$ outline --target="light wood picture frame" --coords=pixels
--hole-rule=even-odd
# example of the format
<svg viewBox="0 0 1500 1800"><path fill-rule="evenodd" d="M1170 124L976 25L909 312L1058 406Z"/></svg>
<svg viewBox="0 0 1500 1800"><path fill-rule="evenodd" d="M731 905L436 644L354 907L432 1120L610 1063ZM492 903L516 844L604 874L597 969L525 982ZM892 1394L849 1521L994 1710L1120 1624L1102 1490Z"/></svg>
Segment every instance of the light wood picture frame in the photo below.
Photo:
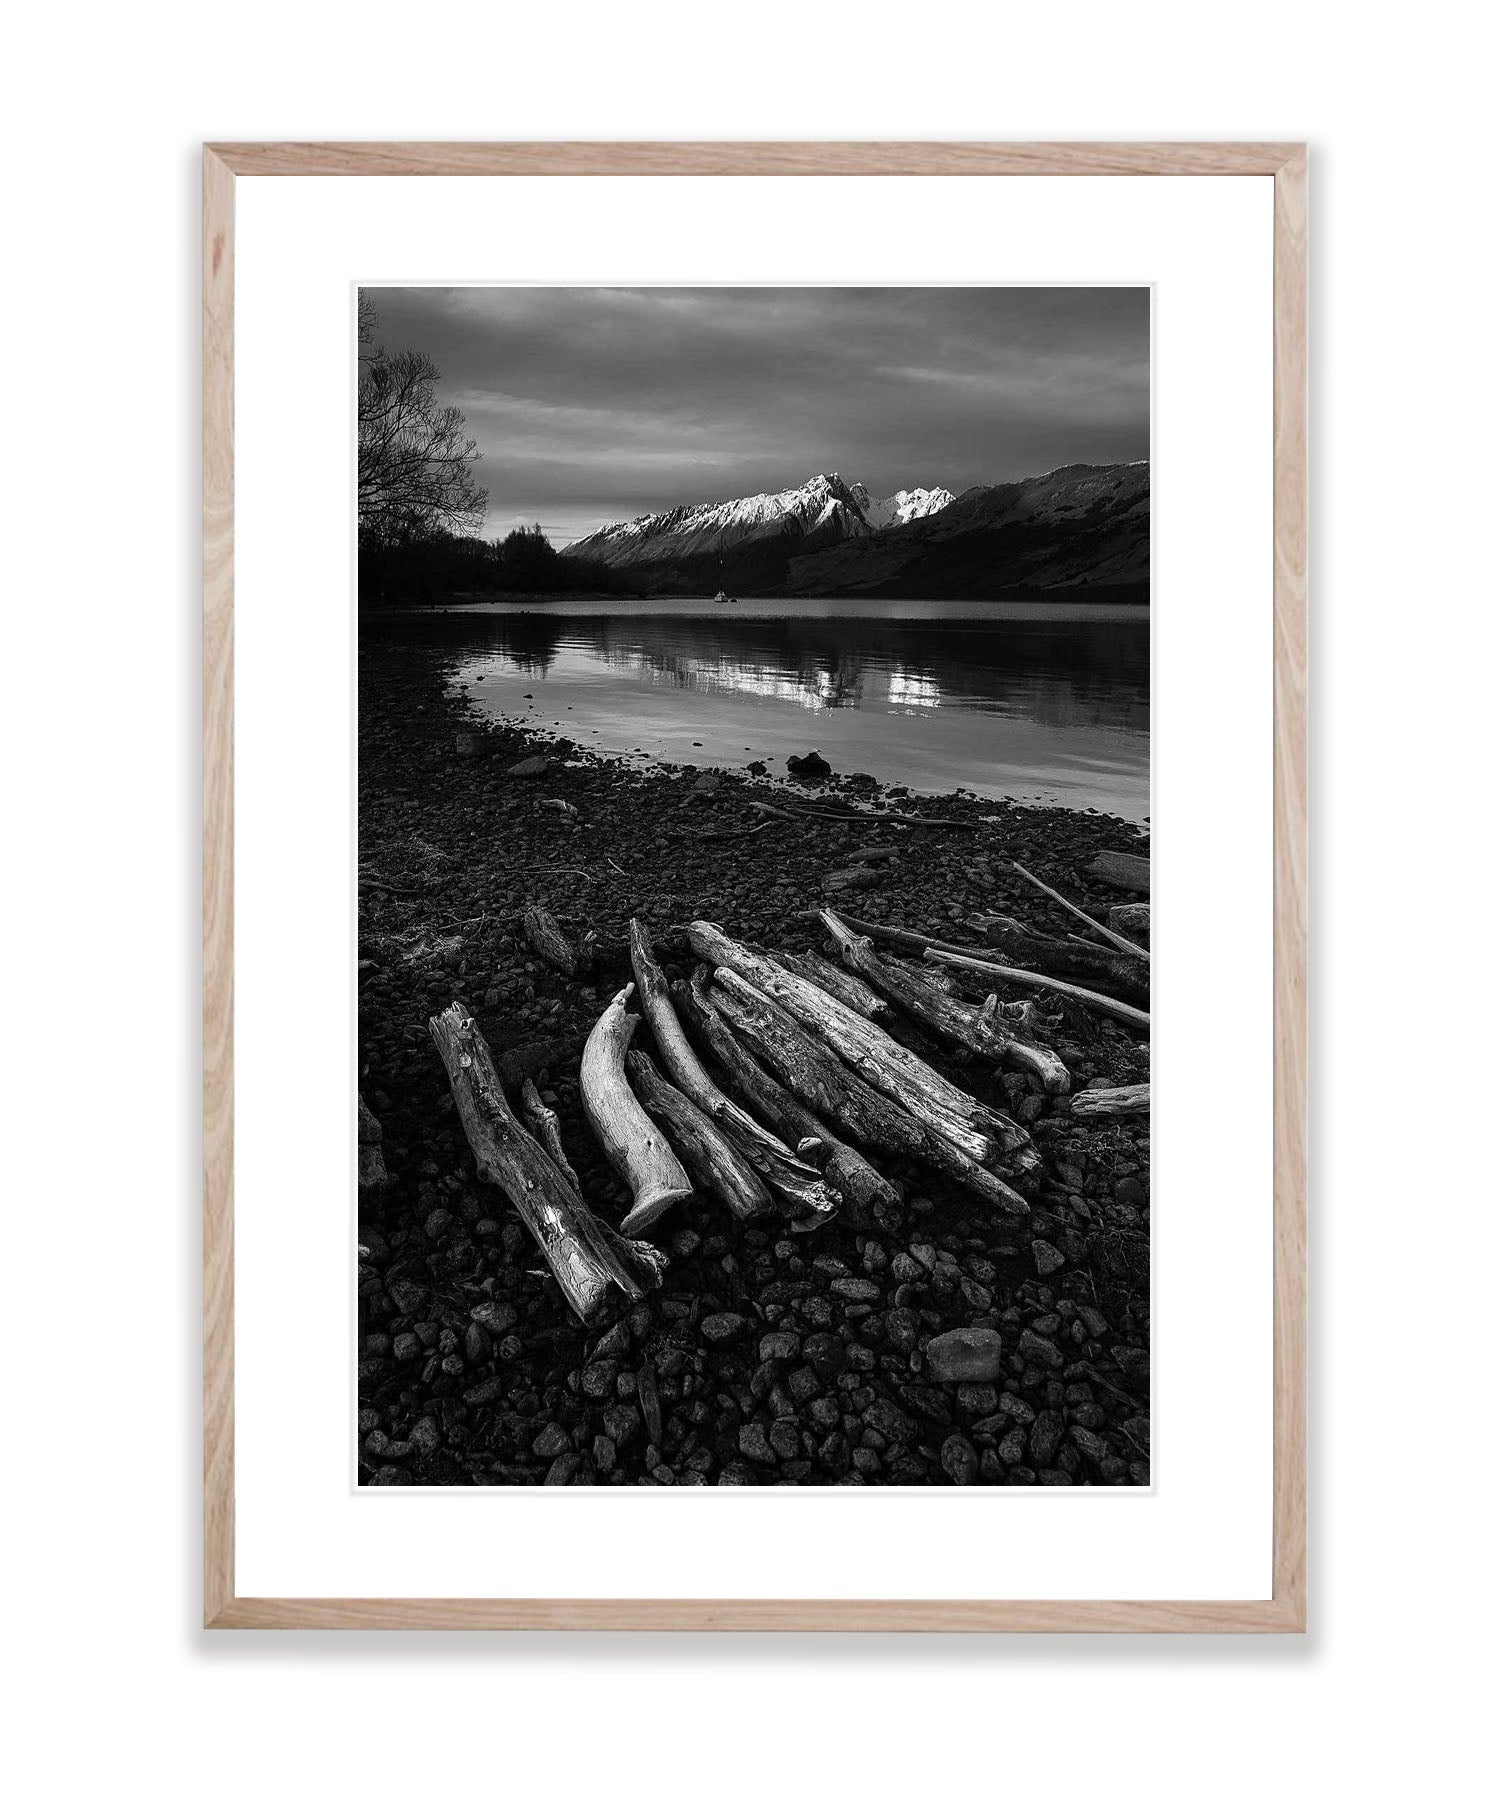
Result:
<svg viewBox="0 0 1500 1800"><path fill-rule="evenodd" d="M204 1214L203 1214L204 1624L212 1628L1298 1633L1306 1628L1306 641L1307 619L1307 149L1301 143L225 143L206 146L203 157L203 991ZM237 1592L234 1519L234 382L235 181L241 176L1255 176L1274 180L1274 736L1273 1591L1267 1600L544 1600L502 1598L275 1598Z"/></svg>

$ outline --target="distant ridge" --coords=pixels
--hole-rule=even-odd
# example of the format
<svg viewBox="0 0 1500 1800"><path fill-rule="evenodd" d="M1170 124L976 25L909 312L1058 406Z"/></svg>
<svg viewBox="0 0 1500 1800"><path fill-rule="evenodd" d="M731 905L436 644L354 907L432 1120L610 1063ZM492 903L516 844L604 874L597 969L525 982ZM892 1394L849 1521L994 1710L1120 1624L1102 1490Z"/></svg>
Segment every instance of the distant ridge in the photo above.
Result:
<svg viewBox="0 0 1500 1800"><path fill-rule="evenodd" d="M570 554L625 572L659 592L711 592L721 586L741 593L911 597L996 598L1020 592L1066 599L1144 599L1149 576L1149 464L1068 465L1019 482L970 488L956 498L944 488L911 488L875 501L861 482L847 483L836 473L817 474L796 488L716 503L685 506L609 525L572 545Z"/></svg>
<svg viewBox="0 0 1500 1800"><path fill-rule="evenodd" d="M1146 600L1149 587L1150 473L1148 462L1107 465L1070 465L1018 482L970 488L936 514L896 526L863 544L824 548L790 561L784 593L899 597L1003 598L1020 593L1060 599Z"/></svg>

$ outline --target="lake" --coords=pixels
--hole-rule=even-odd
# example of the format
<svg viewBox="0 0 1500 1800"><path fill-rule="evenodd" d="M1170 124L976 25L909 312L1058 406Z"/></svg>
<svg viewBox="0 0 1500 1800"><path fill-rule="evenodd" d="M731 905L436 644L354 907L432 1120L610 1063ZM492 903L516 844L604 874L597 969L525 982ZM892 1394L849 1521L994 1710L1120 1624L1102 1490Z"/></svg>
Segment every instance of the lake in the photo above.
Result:
<svg viewBox="0 0 1500 1800"><path fill-rule="evenodd" d="M840 774L862 772L933 795L963 787L983 796L1101 810L1140 823L1149 813L1149 617L1141 607L926 601L741 599L732 606L696 599L631 601L498 602L361 617L362 637L441 658L450 679L486 714L564 733L584 747L623 757L741 769L758 758L783 775L787 756L818 750Z"/></svg>

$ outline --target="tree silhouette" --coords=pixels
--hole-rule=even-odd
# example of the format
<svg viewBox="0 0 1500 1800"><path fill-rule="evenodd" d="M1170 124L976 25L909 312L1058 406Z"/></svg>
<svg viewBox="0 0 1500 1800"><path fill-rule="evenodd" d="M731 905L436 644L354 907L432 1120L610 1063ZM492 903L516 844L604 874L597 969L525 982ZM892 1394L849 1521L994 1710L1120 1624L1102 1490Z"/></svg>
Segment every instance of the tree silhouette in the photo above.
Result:
<svg viewBox="0 0 1500 1800"><path fill-rule="evenodd" d="M374 305L363 292L359 297L358 515L361 540L382 546L409 543L438 534L474 535L482 523L488 495L473 480L478 448L458 407L438 405L437 386L441 373L429 357L418 351L389 352L375 344L377 321Z"/></svg>
<svg viewBox="0 0 1500 1800"><path fill-rule="evenodd" d="M495 547L499 583L502 588L523 591L549 592L563 584L565 577L562 560L544 533L540 524L513 530Z"/></svg>

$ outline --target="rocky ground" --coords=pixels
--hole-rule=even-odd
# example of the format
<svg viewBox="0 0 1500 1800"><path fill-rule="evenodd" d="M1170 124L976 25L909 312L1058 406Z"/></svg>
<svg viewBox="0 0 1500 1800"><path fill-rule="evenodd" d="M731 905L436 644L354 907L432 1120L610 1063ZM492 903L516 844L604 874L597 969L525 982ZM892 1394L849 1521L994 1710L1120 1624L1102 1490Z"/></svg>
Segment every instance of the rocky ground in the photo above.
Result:
<svg viewBox="0 0 1500 1800"><path fill-rule="evenodd" d="M1076 1120L1031 1077L953 1058L916 1032L905 1039L944 1073L1027 1123L1047 1166L1024 1232L1008 1231L976 1200L924 1168L876 1157L903 1192L905 1216L895 1231L833 1223L811 1234L739 1227L717 1200L693 1198L665 1220L655 1240L672 1258L662 1289L594 1330L580 1327L501 1193L479 1181L426 1023L455 998L470 1007L506 1072L534 1072L595 1211L617 1223L626 1198L582 1116L576 1079L582 1038L629 972L610 960L632 914L659 933L699 916L761 947L825 948L815 917L826 876L857 850L896 845L871 887L839 896L840 910L962 941L975 912L1003 911L1060 936L1068 927L1051 903L1009 871L1011 857L1096 912L1128 896L1089 883L1078 870L1098 849L1143 850L1136 828L1096 814L909 795L848 773L810 791L982 823L973 833L797 820L740 840L692 836L756 823L745 802L775 792L736 773L633 767L487 724L444 689L435 663L377 646L362 661L360 683L360 1090L382 1127L387 1183L360 1196L360 1479L371 1484L661 1483L1138 1484L1149 1482L1149 1129L1145 1118ZM1079 1087L1146 1080L1146 1053L1132 1032L1069 1006L1051 1038ZM575 931L598 930L607 950L596 986L566 980L534 957L519 928L526 906L545 906ZM668 952L668 975L689 970Z"/></svg>

